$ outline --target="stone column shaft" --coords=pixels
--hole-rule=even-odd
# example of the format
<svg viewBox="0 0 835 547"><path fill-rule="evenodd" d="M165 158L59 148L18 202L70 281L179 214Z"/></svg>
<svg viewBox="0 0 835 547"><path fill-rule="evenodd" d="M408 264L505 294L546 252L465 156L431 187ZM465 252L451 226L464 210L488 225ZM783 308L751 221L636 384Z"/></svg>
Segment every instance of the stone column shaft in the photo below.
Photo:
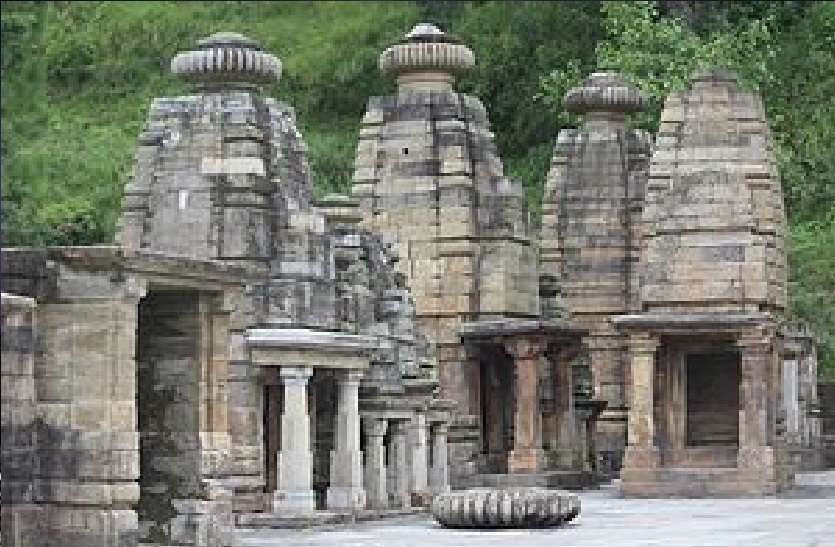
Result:
<svg viewBox="0 0 835 547"><path fill-rule="evenodd" d="M739 467L751 467L770 466L771 451L767 449L769 442L769 423L768 416L769 390L768 381L770 360L772 356L770 341L764 335L750 334L742 337L738 343L740 350L740 372L739 451Z"/></svg>
<svg viewBox="0 0 835 547"><path fill-rule="evenodd" d="M388 463L391 468L391 484L389 485L390 505L394 507L403 508L411 507L409 462L407 452L408 448L406 427L404 421L392 421L390 425L391 431Z"/></svg>
<svg viewBox="0 0 835 547"><path fill-rule="evenodd" d="M543 461L542 438L542 419L538 391L538 371L545 348L545 343L538 339L521 338L509 341L506 345L506 349L514 357L514 366L516 373L515 384L516 406L514 447L508 459L508 469L510 473L521 473L536 472L541 468Z"/></svg>
<svg viewBox="0 0 835 547"><path fill-rule="evenodd" d="M360 424L358 394L359 382L365 371L346 370L337 375L338 393L337 411L335 423L335 448L331 454L330 485L327 491L327 505L329 509L359 510L365 506L365 491L363 487L362 466L362 453L360 449Z"/></svg>
<svg viewBox="0 0 835 547"><path fill-rule="evenodd" d="M367 505L370 509L383 509L388 507L388 496L386 480L387 471L386 467L384 439L388 425L386 420L370 418L364 421L365 447L365 466L364 475Z"/></svg>
<svg viewBox="0 0 835 547"><path fill-rule="evenodd" d="M742 348L741 356L740 415L740 423L739 440L740 446L749 447L765 446L767 437L766 416L767 390L765 374L767 351L764 347L747 346Z"/></svg>
<svg viewBox="0 0 835 547"><path fill-rule="evenodd" d="M557 420L557 432L556 443L559 462L561 466L571 468L576 464L574 456L578 446L578 436L573 395L573 382L571 366L571 361L575 354L571 352L560 352L557 356L554 366L555 383L554 387L555 403L555 412Z"/></svg>
<svg viewBox="0 0 835 547"><path fill-rule="evenodd" d="M656 467L658 462L658 455L654 443L654 405L653 388L655 369L655 355L658 345L657 339L644 335L633 335L630 339L630 402L628 426L628 443L625 455L625 467Z"/></svg>
<svg viewBox="0 0 835 547"><path fill-rule="evenodd" d="M430 472L430 487L433 494L443 493L449 491L449 481L448 464L447 443L448 425L445 423L437 423L432 428L432 466Z"/></svg>
<svg viewBox="0 0 835 547"><path fill-rule="evenodd" d="M789 442L793 444L802 444L804 436L801 427L800 378L798 359L794 358L792 359L787 359L783 361L782 396L786 422L786 437Z"/></svg>
<svg viewBox="0 0 835 547"><path fill-rule="evenodd" d="M655 361L656 342L648 338L637 338L632 341L630 350L631 380L631 395L629 419L628 440L628 445L646 448L652 447L654 442L653 399L653 388Z"/></svg>
<svg viewBox="0 0 835 547"><path fill-rule="evenodd" d="M308 411L307 388L312 372L312 367L286 366L281 368L280 374L284 389L284 404L281 419L281 447L278 457L278 488L274 496L274 510L301 513L313 512L315 508L315 500L312 485L312 477L313 457L310 445L310 417Z"/></svg>
<svg viewBox="0 0 835 547"><path fill-rule="evenodd" d="M428 461L428 429L429 425L426 420L426 415L422 413L417 413L410 424L409 429L410 480L410 491L420 496L426 494L428 489L428 471L427 467Z"/></svg>
<svg viewBox="0 0 835 547"><path fill-rule="evenodd" d="M668 392L667 396L670 402L667 418L668 422L668 441L672 449L684 449L686 444L687 426L687 403L686 380L686 360L684 355L680 353L671 354L668 364L669 377L668 382Z"/></svg>

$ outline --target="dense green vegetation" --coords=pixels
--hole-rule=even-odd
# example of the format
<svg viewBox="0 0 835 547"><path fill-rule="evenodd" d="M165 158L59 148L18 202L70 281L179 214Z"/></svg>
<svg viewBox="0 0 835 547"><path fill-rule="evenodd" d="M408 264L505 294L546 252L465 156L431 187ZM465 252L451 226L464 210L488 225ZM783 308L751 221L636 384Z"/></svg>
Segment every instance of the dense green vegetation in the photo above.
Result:
<svg viewBox="0 0 835 547"><path fill-rule="evenodd" d="M459 83L461 89L479 96L487 105L508 175L525 183L534 213L538 209L553 142L560 127L577 122L561 108L562 94L595 67L618 68L652 97L651 110L631 120L635 125L654 129L665 94L682 86L693 69L704 63L728 66L739 72L746 84L761 89L774 137L774 151L784 186L790 223L792 313L811 324L820 337L822 368L835 376L835 45L835 2L474 2L420 1L406 2L8 2L2 3L3 244L82 244L108 241L112 237L122 186L128 174L136 138L152 97L186 92L186 87L167 73L169 58L206 34L220 30L237 30L255 38L284 61L284 77L268 93L294 104L307 142L317 192L344 191L349 187L358 125L368 96L390 92L393 83L376 71L378 53L420 19L434 20L471 45L479 65Z"/></svg>

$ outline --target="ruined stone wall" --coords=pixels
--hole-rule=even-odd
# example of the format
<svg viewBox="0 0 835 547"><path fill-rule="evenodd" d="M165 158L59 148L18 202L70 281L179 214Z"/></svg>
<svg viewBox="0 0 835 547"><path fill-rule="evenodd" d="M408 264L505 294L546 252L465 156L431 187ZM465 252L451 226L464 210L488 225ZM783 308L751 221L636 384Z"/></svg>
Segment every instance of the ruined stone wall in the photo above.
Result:
<svg viewBox="0 0 835 547"><path fill-rule="evenodd" d="M37 529L39 540L31 545L92 546L128 545L137 540L137 519L132 507L140 497L137 482L139 470L138 440L135 427L136 415L134 360L134 342L136 323L136 304L141 294L130 281L106 271L98 271L58 261L45 250L4 250L2 254L2 273L20 293L39 299L33 310L34 323L19 325L32 335L32 348L21 348L20 358L33 351L35 442L37 466L32 468L31 498L41 509L39 514L23 515L9 531L22 530L21 542L26 540L26 530ZM6 360L4 354L3 370L16 359ZM13 546L19 538L4 536ZM3 412L10 411L4 399Z"/></svg>
<svg viewBox="0 0 835 547"><path fill-rule="evenodd" d="M37 404L35 388L35 373L36 301L30 298L2 293L0 304L0 358L2 362L0 373L0 465L3 475L0 483L2 504L0 519L2 523L2 544L24 547L34 547L42 544L41 530L42 508L35 503L39 501L35 491L35 476L38 468L37 431Z"/></svg>

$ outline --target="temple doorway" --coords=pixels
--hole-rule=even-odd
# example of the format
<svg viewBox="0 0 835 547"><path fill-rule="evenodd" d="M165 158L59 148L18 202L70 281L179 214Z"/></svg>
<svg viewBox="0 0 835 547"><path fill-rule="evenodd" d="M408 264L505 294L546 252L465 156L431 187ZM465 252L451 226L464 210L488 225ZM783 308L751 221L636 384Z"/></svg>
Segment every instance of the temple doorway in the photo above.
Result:
<svg viewBox="0 0 835 547"><path fill-rule="evenodd" d="M688 354L686 360L687 409L686 428L687 447L718 446L739 446L739 395L740 375L739 358L737 354L732 352L711 354Z"/></svg>
<svg viewBox="0 0 835 547"><path fill-rule="evenodd" d="M508 473L508 456L514 445L514 419L516 404L514 393L514 373L513 360L499 344L484 344L480 351L480 360L482 465L482 473L499 474Z"/></svg>

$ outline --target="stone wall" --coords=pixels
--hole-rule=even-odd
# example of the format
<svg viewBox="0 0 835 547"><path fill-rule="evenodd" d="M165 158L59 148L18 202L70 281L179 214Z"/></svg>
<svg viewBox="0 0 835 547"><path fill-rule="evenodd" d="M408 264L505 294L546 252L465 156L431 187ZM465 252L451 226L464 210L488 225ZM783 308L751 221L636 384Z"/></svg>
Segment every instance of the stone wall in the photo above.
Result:
<svg viewBox="0 0 835 547"><path fill-rule="evenodd" d="M19 288L29 287L28 296L38 296L38 305L32 310L37 328L32 330L34 344L33 376L37 464L30 484L32 499L41 509L36 523L19 521L20 528L36 527L42 538L60 538L61 546L101 546L136 542L138 518L131 507L138 499L139 452L135 427L136 413L134 363L133 358L137 303L140 293L135 285L106 271L97 271L60 261L46 251L3 251L2 261L4 278L14 279L13 285ZM91 251L91 258L104 254ZM9 545L18 545L9 537Z"/></svg>
<svg viewBox="0 0 835 547"><path fill-rule="evenodd" d="M670 95L665 103L650 169L643 219L643 273L640 302L644 311L767 311L782 312L786 303L785 251L783 242L785 219L780 183L771 156L768 129L761 100L757 94L741 89L735 76L721 70L695 76L690 90Z"/></svg>
<svg viewBox="0 0 835 547"><path fill-rule="evenodd" d="M0 465L3 477L0 483L2 504L0 519L2 523L2 544L24 547L35 547L43 544L41 533L42 507L36 504L39 500L35 488L35 477L38 467L38 454L36 436L38 427L35 385L35 369L36 303L34 299L2 293L0 304L0 318L2 322L0 344L0 356L2 363L0 370L0 382L2 386L0 393Z"/></svg>

